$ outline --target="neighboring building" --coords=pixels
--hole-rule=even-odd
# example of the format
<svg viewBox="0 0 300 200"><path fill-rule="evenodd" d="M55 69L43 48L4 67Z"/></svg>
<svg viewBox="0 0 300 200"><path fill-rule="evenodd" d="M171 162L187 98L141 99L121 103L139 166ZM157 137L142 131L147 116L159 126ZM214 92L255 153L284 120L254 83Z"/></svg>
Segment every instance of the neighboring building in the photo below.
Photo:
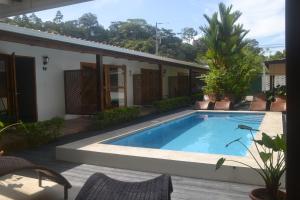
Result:
<svg viewBox="0 0 300 200"><path fill-rule="evenodd" d="M197 64L159 56L89 41L19 27L0 23L0 111L21 120L29 121L44 120L57 116L68 118L80 115L89 115L109 108L123 106L148 105L159 99L178 96L189 95L194 91L193 87L198 76L208 71L208 67Z"/></svg>
<svg viewBox="0 0 300 200"><path fill-rule="evenodd" d="M265 63L266 69L262 79L262 87L263 91L266 91L274 89L275 87L279 85L279 86L286 85L286 60L284 59L280 59L282 60L278 60L266 61Z"/></svg>

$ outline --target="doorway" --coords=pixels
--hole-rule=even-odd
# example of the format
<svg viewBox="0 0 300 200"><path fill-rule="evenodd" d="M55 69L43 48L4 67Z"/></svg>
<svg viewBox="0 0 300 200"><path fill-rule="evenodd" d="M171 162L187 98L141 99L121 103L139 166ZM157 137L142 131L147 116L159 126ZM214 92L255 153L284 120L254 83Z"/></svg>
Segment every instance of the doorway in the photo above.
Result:
<svg viewBox="0 0 300 200"><path fill-rule="evenodd" d="M17 104L18 112L18 118L23 121L26 122L32 122L37 121L37 115L36 92L36 87L35 64L35 59L31 57L17 56L15 57L16 87Z"/></svg>
<svg viewBox="0 0 300 200"><path fill-rule="evenodd" d="M21 120L25 122L32 122L37 121L36 91L35 63L35 59L31 57L15 56L13 53L12 55L0 54L0 119L6 121L14 121Z"/></svg>

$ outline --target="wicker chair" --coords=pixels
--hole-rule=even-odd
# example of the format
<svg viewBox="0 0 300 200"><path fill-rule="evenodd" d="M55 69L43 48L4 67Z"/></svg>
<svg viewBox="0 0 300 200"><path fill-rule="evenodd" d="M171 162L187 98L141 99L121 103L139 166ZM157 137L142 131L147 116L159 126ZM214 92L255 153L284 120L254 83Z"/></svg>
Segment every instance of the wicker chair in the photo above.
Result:
<svg viewBox="0 0 300 200"><path fill-rule="evenodd" d="M167 175L162 175L154 179L142 182L125 182L116 180L109 177L101 173L95 173L88 179L80 191L75 200L120 200L118 199L127 200L171 200L171 194L173 190L172 186L171 177Z"/></svg>
<svg viewBox="0 0 300 200"><path fill-rule="evenodd" d="M64 200L68 199L68 190L72 187L71 185L63 176L56 172L52 170L42 166L36 165L27 160L26 160L22 158L10 156L0 156L0 176L2 176L18 171L28 169L32 169L38 172L39 185L41 188L42 184L42 178L46 178L59 184L63 186L64 186Z"/></svg>

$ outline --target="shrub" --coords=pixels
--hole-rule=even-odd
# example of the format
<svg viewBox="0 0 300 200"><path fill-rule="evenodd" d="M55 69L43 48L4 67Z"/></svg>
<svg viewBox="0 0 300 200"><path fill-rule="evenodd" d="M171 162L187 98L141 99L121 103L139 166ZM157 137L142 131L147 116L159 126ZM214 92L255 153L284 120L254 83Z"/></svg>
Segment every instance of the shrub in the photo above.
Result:
<svg viewBox="0 0 300 200"><path fill-rule="evenodd" d="M158 101L154 102L154 105L158 112L166 112L171 110L188 106L191 102L191 98L189 97L174 97L176 98L171 98Z"/></svg>
<svg viewBox="0 0 300 200"><path fill-rule="evenodd" d="M23 132L29 146L33 147L42 145L43 144L47 143L56 139L62 134L61 131L62 128L64 123L64 119L60 118L57 117L50 120L42 121L43 122L27 123L23 126L25 130Z"/></svg>
<svg viewBox="0 0 300 200"><path fill-rule="evenodd" d="M119 123L123 123L128 122L139 117L140 111L141 110L137 107L125 107L123 108L116 108L108 110L101 112L96 115L97 120L97 124L99 128L103 128L119 124Z"/></svg>
<svg viewBox="0 0 300 200"><path fill-rule="evenodd" d="M193 94L192 93L191 100L193 104L195 101L202 101L203 99L203 93L201 92Z"/></svg>

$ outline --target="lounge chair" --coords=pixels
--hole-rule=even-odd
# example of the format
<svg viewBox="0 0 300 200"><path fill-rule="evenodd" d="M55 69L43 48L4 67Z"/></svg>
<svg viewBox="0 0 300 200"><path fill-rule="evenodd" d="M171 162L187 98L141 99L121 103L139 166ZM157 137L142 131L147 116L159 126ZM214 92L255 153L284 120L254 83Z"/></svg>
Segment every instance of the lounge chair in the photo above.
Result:
<svg viewBox="0 0 300 200"><path fill-rule="evenodd" d="M249 110L252 111L266 111L267 107L267 102L263 100L256 100L251 102Z"/></svg>
<svg viewBox="0 0 300 200"><path fill-rule="evenodd" d="M142 182L126 182L114 180L107 176L103 174L99 173L95 173L89 178L83 186L76 198L76 200L101 200L99 199L112 200L118 199L127 200L171 200L170 196L173 190L171 179L171 177L167 175L162 175L154 179ZM68 199L68 191L72 186L63 176L56 172L52 170L45 167L36 165L27 160L18 157L8 156L0 156L0 177L17 171L28 169L32 169L38 172L39 186L42 187L42 181L43 177L55 182L63 186L64 186L64 200Z"/></svg>
<svg viewBox="0 0 300 200"><path fill-rule="evenodd" d="M216 101L215 103L214 110L230 110L231 106L231 101L227 101L223 100L224 101Z"/></svg>
<svg viewBox="0 0 300 200"><path fill-rule="evenodd" d="M116 180L109 177L101 173L95 173L88 179L80 191L75 200L98 200L102 199L109 200L115 200L119 199L126 200L170 200L173 189L172 184L171 177L167 175L162 175L154 179L142 182L125 182Z"/></svg>
<svg viewBox="0 0 300 200"><path fill-rule="evenodd" d="M68 199L68 190L72 187L71 185L63 176L56 172L52 170L42 166L36 165L27 160L26 160L22 158L10 156L0 156L0 176L2 176L18 171L28 169L32 169L36 171L37 171L38 175L39 185L41 188L42 184L42 178L46 178L63 186L64 186L64 200Z"/></svg>
<svg viewBox="0 0 300 200"><path fill-rule="evenodd" d="M212 102L208 100L206 101L196 101L195 104L195 109L198 110L208 110L209 109Z"/></svg>
<svg viewBox="0 0 300 200"><path fill-rule="evenodd" d="M270 111L279 112L285 112L286 110L286 101L282 100L278 101L276 101L271 103L270 110Z"/></svg>

